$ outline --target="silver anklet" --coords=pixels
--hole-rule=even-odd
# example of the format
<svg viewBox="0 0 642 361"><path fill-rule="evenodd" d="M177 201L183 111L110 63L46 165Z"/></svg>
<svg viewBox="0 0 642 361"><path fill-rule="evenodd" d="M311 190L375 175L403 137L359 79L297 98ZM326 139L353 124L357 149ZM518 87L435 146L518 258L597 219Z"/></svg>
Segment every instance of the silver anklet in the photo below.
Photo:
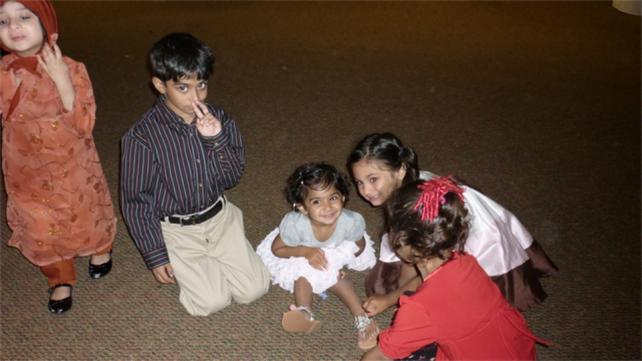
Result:
<svg viewBox="0 0 642 361"><path fill-rule="evenodd" d="M357 315L359 316L354 316L354 326L357 330L361 332L365 332L366 328L372 323L372 320L366 315Z"/></svg>

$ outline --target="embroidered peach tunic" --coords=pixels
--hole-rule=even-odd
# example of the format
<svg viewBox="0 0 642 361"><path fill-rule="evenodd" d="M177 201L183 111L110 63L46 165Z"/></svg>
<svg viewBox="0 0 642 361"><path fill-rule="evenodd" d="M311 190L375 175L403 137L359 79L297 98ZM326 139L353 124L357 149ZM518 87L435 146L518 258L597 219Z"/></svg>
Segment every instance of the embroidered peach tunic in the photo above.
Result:
<svg viewBox="0 0 642 361"><path fill-rule="evenodd" d="M48 265L62 260L104 252L110 249L116 231L114 211L108 187L100 163L91 132L95 123L95 103L92 87L84 65L65 57L76 94L72 111L65 112L54 83L38 65L35 75L24 69L9 69L9 64L17 58L13 53L0 58L0 95L2 114L2 166L7 196L7 221L13 233L7 244L19 249L28 260L39 266ZM9 115L10 105L18 89L17 78L21 79L18 103Z"/></svg>

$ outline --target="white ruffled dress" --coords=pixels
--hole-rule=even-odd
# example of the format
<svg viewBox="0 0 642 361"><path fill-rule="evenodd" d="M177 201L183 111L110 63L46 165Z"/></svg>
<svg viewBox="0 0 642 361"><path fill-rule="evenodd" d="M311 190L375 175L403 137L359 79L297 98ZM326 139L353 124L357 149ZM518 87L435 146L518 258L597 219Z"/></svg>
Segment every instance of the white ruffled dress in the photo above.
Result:
<svg viewBox="0 0 642 361"><path fill-rule="evenodd" d="M373 267L376 262L374 243L365 231L365 221L360 214L350 210L344 209L338 220L335 231L328 240L321 242L315 239L311 226L309 218L301 213L292 211L285 215L279 227L269 233L257 248L257 252L271 274L271 281L289 292L293 292L294 282L301 277L306 278L311 285L314 293L320 294L337 283L340 275L340 270L345 267L358 271L364 271ZM274 255L271 249L273 242L279 234L284 243L289 246L302 246L322 248L328 263L325 271L312 268L305 257L299 257L281 258ZM362 238L365 240L365 247L362 253L356 258L355 253L359 251L356 242Z"/></svg>

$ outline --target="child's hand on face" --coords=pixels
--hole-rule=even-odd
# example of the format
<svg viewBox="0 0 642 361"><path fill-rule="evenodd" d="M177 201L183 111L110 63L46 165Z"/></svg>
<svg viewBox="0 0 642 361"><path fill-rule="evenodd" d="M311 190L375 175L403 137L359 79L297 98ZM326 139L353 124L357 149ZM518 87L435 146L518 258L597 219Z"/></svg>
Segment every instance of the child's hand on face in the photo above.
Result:
<svg viewBox="0 0 642 361"><path fill-rule="evenodd" d="M205 104L199 101L194 101L192 104L196 117L196 126L198 130L203 136L208 137L214 136L220 133L221 129L222 129L221 122L209 112L209 110Z"/></svg>
<svg viewBox="0 0 642 361"><path fill-rule="evenodd" d="M75 97L75 91L73 87L68 66L64 61L61 51L57 44L54 41L53 45L45 44L42 49L41 53L37 55L37 61L54 83L57 89L64 108L68 111L72 110Z"/></svg>
<svg viewBox="0 0 642 361"><path fill-rule="evenodd" d="M71 80L68 67L64 60L60 49L56 43L52 45L46 44L43 47L41 54L36 55L39 63L45 71L58 87L67 83L71 86Z"/></svg>
<svg viewBox="0 0 642 361"><path fill-rule="evenodd" d="M316 248L308 248L305 257L313 268L320 270L325 270L327 263L323 250Z"/></svg>

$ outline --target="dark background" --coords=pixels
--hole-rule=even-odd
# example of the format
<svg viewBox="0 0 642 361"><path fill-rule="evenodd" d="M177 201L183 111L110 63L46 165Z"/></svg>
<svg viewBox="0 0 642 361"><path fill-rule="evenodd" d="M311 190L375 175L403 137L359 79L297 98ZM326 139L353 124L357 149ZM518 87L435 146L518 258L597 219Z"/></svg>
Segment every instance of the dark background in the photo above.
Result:
<svg viewBox="0 0 642 361"><path fill-rule="evenodd" d="M239 185L226 194L244 211L247 236L255 246L277 225L288 206L281 193L287 175L302 162L325 160L343 169L347 156L357 141L369 132L392 131L418 152L421 168L438 173L455 173L516 213L561 269L559 275L543 281L550 296L545 304L525 313L533 331L557 344L550 348L538 347L540 359L640 359L640 18L612 9L610 2L273 2L57 2L61 48L65 54L86 64L92 79L98 106L95 138L114 200L118 204L119 138L153 103L145 61L150 45L170 31L188 31L210 44L218 58L208 98L235 116L247 145L247 170ZM286 334L280 327L280 317L293 297L277 287L251 306L234 305L208 317L191 317L181 308L176 287L159 285L145 267L120 218L114 249L114 271L106 278L95 282L86 275L87 258L78 259L79 282L74 291L74 308L64 316L48 315L45 278L14 249L1 247L1 359L8 360L349 360L360 357L349 312L335 297L316 302L315 311L323 323L321 330L308 336ZM381 216L354 193L347 206L365 215L369 234L378 239ZM352 272L348 275L363 295L363 274ZM3 202L2 243L9 238ZM380 326L388 325L392 311L377 317Z"/></svg>

